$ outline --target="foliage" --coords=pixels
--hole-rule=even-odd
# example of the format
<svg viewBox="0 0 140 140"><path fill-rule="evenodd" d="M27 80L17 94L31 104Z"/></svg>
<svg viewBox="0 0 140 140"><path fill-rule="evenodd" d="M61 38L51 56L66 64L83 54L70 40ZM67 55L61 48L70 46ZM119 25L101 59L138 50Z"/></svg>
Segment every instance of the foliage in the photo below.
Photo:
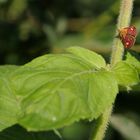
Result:
<svg viewBox="0 0 140 140"><path fill-rule="evenodd" d="M72 47L67 50L68 53L64 54L53 55L53 54L41 56L26 64L22 66L1 66L0 71L0 86L1 98L0 103L1 107L0 118L0 129L2 130L10 126L18 123L23 126L28 130L32 131L45 130L52 130L63 127L81 119L85 119L92 120L98 117L113 103L117 93L118 93L118 84L119 84L125 87L130 86L139 82L138 73L131 65L124 62L118 63L112 68L107 67L103 58L99 55L83 48L77 47ZM122 76L125 76L125 82L122 82Z"/></svg>

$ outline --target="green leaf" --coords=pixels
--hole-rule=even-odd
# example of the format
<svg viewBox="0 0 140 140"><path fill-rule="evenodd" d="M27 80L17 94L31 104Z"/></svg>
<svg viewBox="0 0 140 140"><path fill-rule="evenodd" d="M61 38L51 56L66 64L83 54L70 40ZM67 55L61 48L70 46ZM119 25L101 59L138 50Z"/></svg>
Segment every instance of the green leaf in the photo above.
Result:
<svg viewBox="0 0 140 140"><path fill-rule="evenodd" d="M76 51L78 55L74 54L45 55L38 58L23 66L17 67L1 67L0 76L0 94L1 92L0 101L0 130L1 130L16 123L20 124L27 129L36 131L41 130L52 130L63 127L81 119L87 119L91 120L96 118L100 116L107 108L109 108L114 101L118 91L118 87L117 82L111 72L107 71L104 69L97 70L97 68L100 68L101 64L97 65L98 64L90 59L89 58L89 62L84 56L79 56L82 54L80 49ZM99 63L103 61L101 57L97 55L97 60ZM92 52L84 51L86 55ZM96 54L93 53L93 59Z"/></svg>
<svg viewBox="0 0 140 140"><path fill-rule="evenodd" d="M87 63L78 57L72 55L66 54L68 55L47 55L40 57L36 59L14 72L11 78L16 95L21 102L21 107L25 115L19 119L18 119L20 124L29 130L50 130L63 127L81 119L92 119L96 118L103 113L105 109L109 107L113 103L118 90L117 82L114 78L111 73L105 70L96 71L93 67L93 65Z"/></svg>
<svg viewBox="0 0 140 140"><path fill-rule="evenodd" d="M11 85L11 80L9 78L11 73L17 69L17 66L0 66L0 131L16 123L17 123L17 119L20 113L19 109L20 107L17 97L16 98L14 90Z"/></svg>
<svg viewBox="0 0 140 140"><path fill-rule="evenodd" d="M129 53L127 53L125 62L128 63L128 64L134 66L138 71L140 75L140 61L134 56Z"/></svg>
<svg viewBox="0 0 140 140"><path fill-rule="evenodd" d="M96 67L97 68L102 68L103 66L103 69L106 65L104 58L100 55L94 52L84 48L78 47L74 46L76 47L71 47L67 49L67 51L84 60L88 63Z"/></svg>
<svg viewBox="0 0 140 140"><path fill-rule="evenodd" d="M134 85L138 83L139 82L139 78L137 70L132 66L125 62L121 61L122 62L118 62L112 69L112 71L117 80L119 85L126 87Z"/></svg>

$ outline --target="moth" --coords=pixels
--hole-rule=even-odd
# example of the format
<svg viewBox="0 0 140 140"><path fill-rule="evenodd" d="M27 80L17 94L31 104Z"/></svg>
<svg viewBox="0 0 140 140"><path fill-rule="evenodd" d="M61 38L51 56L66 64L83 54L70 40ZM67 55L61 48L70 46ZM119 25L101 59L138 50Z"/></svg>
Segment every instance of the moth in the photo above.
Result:
<svg viewBox="0 0 140 140"><path fill-rule="evenodd" d="M126 27L118 30L119 31L119 35L118 36L120 39L124 47L124 48L128 49L132 47L135 43L136 38L137 34L137 31L135 26L128 26L130 27Z"/></svg>

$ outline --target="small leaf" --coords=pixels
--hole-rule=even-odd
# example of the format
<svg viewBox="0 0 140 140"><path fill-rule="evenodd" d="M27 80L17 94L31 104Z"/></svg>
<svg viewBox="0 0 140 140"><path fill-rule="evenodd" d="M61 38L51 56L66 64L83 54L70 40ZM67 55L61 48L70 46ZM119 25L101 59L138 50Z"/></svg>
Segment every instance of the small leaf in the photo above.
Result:
<svg viewBox="0 0 140 140"><path fill-rule="evenodd" d="M137 84L139 82L139 78L137 70L133 67L125 62L121 61L122 62L118 62L112 69L112 71L117 80L119 85L127 87L127 86L131 86Z"/></svg>
<svg viewBox="0 0 140 140"><path fill-rule="evenodd" d="M71 47L67 49L67 51L77 56L86 61L86 62L91 64L97 68L102 68L103 66L103 69L106 65L104 58L100 55L94 52L87 49L80 47L78 47L74 46L76 47Z"/></svg>
<svg viewBox="0 0 140 140"><path fill-rule="evenodd" d="M134 56L129 53L127 53L125 62L128 63L128 64L134 66L138 71L140 75L140 61Z"/></svg>

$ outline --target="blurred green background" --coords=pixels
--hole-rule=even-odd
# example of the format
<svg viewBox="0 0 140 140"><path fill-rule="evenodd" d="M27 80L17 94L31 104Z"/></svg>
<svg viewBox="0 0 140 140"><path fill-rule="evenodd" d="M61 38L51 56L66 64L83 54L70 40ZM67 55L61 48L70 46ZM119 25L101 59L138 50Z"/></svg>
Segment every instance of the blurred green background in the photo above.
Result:
<svg viewBox="0 0 140 140"><path fill-rule="evenodd" d="M81 46L89 49L101 54L109 61L111 51L112 43L114 36L116 28L117 19L119 12L120 0L103 0L105 1L97 0L0 0L0 64L14 64L19 65L24 64L36 57L48 53L60 53L64 52L65 48L72 46ZM140 140L140 96L139 91L136 91L128 93L123 90L118 96L115 104L114 111L108 131L105 140ZM23 135L27 136L26 140L57 140L61 139L57 131L55 135L53 132L28 132L19 126L14 126L0 133L0 140L10 140L23 139ZM92 129L91 127L94 122L90 123L86 121L81 121L83 122L76 123L71 126L59 130L60 135L62 136L64 140L86 140L90 137ZM140 0L135 0L133 12L132 25L136 25L138 32L140 31ZM139 53L140 51L140 34L138 34L135 46L131 49ZM15 132L19 132L18 136ZM11 139L15 137L17 139Z"/></svg>

